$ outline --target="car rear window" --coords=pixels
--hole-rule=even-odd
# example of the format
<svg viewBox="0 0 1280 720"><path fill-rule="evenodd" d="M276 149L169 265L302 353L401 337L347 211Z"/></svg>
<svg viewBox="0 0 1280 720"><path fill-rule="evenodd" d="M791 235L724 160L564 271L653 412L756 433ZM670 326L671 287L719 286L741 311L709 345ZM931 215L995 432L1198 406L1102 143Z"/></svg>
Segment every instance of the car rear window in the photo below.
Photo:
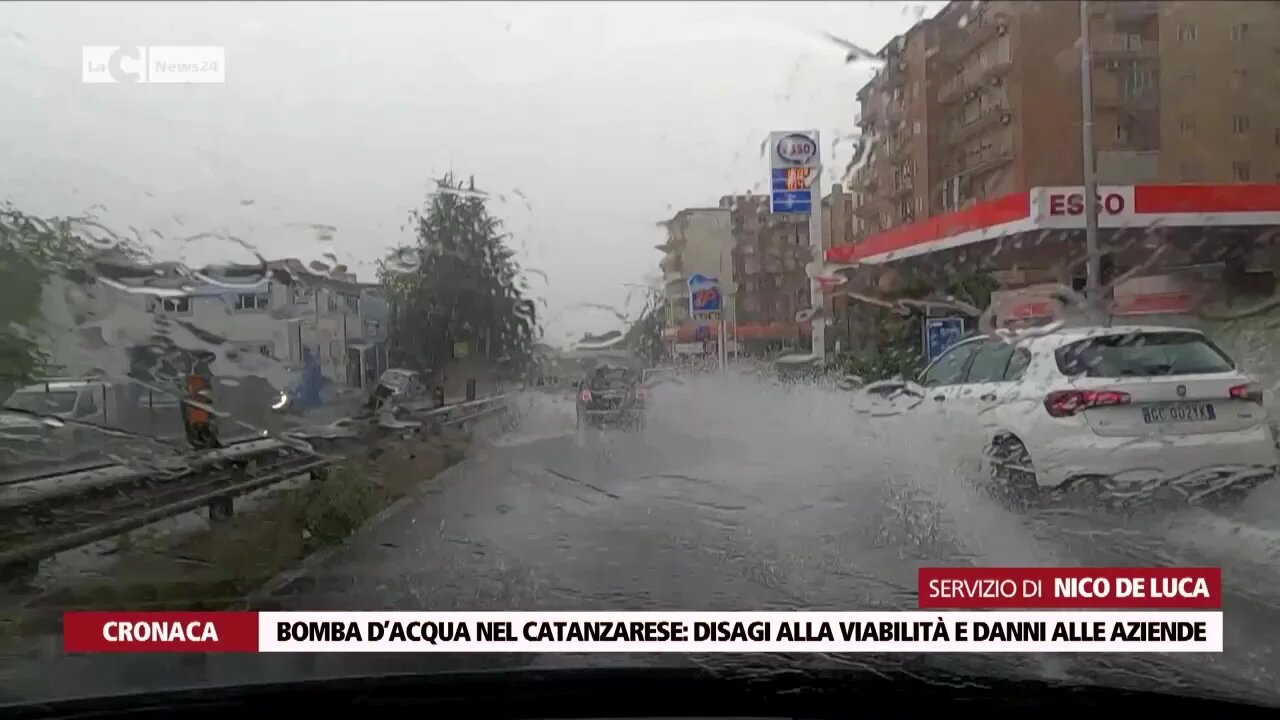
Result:
<svg viewBox="0 0 1280 720"><path fill-rule="evenodd" d="M593 375L590 382L591 387L601 387L599 388L626 386L631 380L631 373L624 369L611 369Z"/></svg>
<svg viewBox="0 0 1280 720"><path fill-rule="evenodd" d="M1203 335L1198 333L1172 331L1119 334L1093 337L1066 345L1058 349L1055 354L1059 370L1069 376L1104 377L1152 377L1226 372L1234 369L1234 364L1226 354Z"/></svg>

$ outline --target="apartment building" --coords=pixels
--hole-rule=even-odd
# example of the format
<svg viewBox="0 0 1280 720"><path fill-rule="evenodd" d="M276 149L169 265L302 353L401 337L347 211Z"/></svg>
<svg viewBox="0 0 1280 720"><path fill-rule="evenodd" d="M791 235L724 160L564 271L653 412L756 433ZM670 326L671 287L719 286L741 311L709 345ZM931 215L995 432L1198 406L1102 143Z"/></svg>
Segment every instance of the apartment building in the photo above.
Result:
<svg viewBox="0 0 1280 720"><path fill-rule="evenodd" d="M803 268L809 257L807 216L770 215L768 196L725 196L720 199L720 206L729 210L734 242L732 256L735 276L739 278L734 313L739 324L766 325L777 323L793 323L795 312L809 304L808 281Z"/></svg>
<svg viewBox="0 0 1280 720"><path fill-rule="evenodd" d="M53 364L72 374L99 368L119 377L130 373L141 349L155 347L163 339L182 349L215 352L225 373L261 375L278 387L289 385L309 353L318 360L323 374L337 383L362 386L370 372L385 365L385 326L376 309L381 288L356 282L354 277L332 278L311 273L296 259L269 263L273 275L256 282L229 284L195 284L181 275L148 279L144 288L121 283L75 282L57 276L42 289L42 335ZM289 282L281 282L275 270L288 269ZM362 310L367 301L376 308L370 318Z"/></svg>
<svg viewBox="0 0 1280 720"><path fill-rule="evenodd" d="M664 253L659 265L663 273L667 312L665 338L672 352L678 354L702 354L710 351L706 343L718 337L717 327L696 330L689 313L688 277L695 274L718 277L726 308L732 317L731 305L736 291L733 258L734 237L731 229L730 210L726 208L707 208L686 208L662 224L667 232L667 241L656 247Z"/></svg>
<svg viewBox="0 0 1280 720"><path fill-rule="evenodd" d="M863 131L876 139L876 152L851 180L859 235L869 235L1034 187L1071 186L1082 182L1079 4L1074 2L951 2L937 16L922 21L881 49L886 66L858 93ZM1094 77L1095 142L1099 183L1111 185L1276 182L1280 171L1280 104L1273 102L1280 78L1280 5L1272 2L1119 2L1091 2L1092 65Z"/></svg>

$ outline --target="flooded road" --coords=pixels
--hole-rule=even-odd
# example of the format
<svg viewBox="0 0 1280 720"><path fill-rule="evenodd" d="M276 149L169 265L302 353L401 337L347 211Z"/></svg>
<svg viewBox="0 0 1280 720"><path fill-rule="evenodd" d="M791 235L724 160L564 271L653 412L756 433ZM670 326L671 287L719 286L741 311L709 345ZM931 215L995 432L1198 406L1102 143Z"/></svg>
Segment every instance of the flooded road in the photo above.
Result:
<svg viewBox="0 0 1280 720"><path fill-rule="evenodd" d="M338 551L277 590L267 604L273 609L320 610L862 610L915 608L917 569L924 565L1221 565L1226 585L1226 652L1217 656L927 658L928 662L996 673L1258 695L1280 703L1280 606L1280 488L1263 488L1236 519L1193 511L1163 516L1119 518L1093 513L1020 515L999 507L973 490L971 449L947 447L929 422L917 417L868 418L850 411L848 396L815 388L762 385L739 378L707 378L659 389L644 433L581 436L575 431L573 398L538 395L522 399L523 418L518 431L485 441L470 460L451 469ZM310 676L514 666L569 661L565 658L473 656L373 656L207 657L173 660L143 657L58 658L54 652L40 677L3 672L4 695L112 692L165 684L235 683ZM841 658L733 658L732 663L840 662Z"/></svg>

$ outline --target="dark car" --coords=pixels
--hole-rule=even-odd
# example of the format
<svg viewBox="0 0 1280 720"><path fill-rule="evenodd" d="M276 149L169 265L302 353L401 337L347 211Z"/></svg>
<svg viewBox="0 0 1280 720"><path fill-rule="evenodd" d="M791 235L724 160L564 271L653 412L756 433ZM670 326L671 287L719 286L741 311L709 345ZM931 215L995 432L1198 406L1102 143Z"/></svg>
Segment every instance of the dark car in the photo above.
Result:
<svg viewBox="0 0 1280 720"><path fill-rule="evenodd" d="M579 427L600 428L617 427L625 429L641 429L644 424L645 400L639 374L627 368L598 367L578 384L577 407L577 423Z"/></svg>

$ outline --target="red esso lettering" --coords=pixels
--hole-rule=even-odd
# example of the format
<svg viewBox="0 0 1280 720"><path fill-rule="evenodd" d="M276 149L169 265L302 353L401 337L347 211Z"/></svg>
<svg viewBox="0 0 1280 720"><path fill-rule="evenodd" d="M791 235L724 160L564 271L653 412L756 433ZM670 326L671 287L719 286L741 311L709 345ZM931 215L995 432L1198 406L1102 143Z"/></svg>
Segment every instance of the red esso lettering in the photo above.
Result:
<svg viewBox="0 0 1280 720"><path fill-rule="evenodd" d="M1082 193L1069 193L1065 194L1051 194L1049 200L1049 214L1059 216L1077 216L1083 214L1085 210L1084 197ZM1125 211L1126 203L1123 195L1116 193L1108 193L1098 195L1099 212L1108 215L1118 215Z"/></svg>

